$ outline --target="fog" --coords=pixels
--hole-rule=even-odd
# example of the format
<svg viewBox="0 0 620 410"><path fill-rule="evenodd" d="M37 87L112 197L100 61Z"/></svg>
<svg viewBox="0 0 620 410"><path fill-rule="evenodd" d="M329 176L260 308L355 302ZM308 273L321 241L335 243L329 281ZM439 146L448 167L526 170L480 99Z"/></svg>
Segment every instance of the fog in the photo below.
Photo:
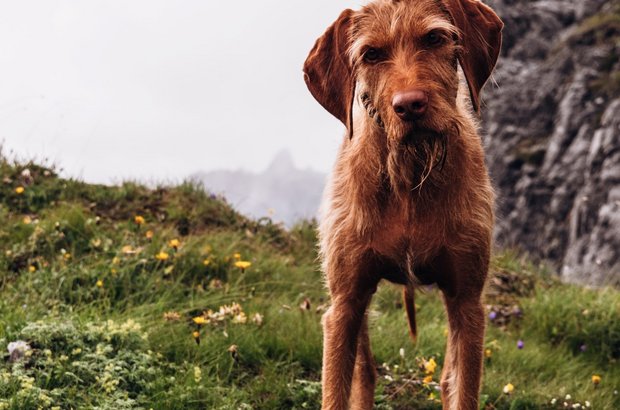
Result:
<svg viewBox="0 0 620 410"><path fill-rule="evenodd" d="M0 137L5 153L11 150L21 158L48 158L64 168L63 175L81 178L89 182L117 182L125 179L176 182L197 171L243 168L250 171L262 171L280 149L289 149L297 166L327 172L333 161L344 127L314 101L304 84L300 67L315 40L345 7L359 7L359 2L338 0L288 1L281 0L247 1L161 1L151 0L27 1L0 1Z"/></svg>

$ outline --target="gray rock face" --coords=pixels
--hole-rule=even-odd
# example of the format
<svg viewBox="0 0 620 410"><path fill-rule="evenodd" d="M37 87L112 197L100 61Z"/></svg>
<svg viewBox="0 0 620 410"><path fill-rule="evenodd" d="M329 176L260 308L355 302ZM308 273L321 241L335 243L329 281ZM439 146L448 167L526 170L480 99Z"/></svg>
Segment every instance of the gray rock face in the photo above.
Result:
<svg viewBox="0 0 620 410"><path fill-rule="evenodd" d="M620 0L486 0L505 21L504 48L494 77L499 87L489 84L486 89L483 121L487 137L488 166L498 191L498 219L496 235L498 245L516 247L539 259L550 261L565 280L593 285L620 284Z"/></svg>

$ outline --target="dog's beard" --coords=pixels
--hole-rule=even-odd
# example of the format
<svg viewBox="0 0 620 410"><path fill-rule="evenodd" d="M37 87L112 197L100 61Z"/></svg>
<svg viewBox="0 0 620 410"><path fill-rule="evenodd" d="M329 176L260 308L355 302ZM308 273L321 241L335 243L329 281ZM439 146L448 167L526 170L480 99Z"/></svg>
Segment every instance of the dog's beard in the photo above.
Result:
<svg viewBox="0 0 620 410"><path fill-rule="evenodd" d="M405 138L388 138L388 146L387 169L391 185L396 193L403 194L421 189L426 184L436 182L435 174L443 168L448 154L448 137L446 133L422 129L415 129L405 134Z"/></svg>
<svg viewBox="0 0 620 410"><path fill-rule="evenodd" d="M448 153L448 136L451 132L439 130L446 126L458 134L459 126L455 123L446 124L442 123L425 125L420 123L405 125L399 121L389 124L384 124L380 111L375 106L369 93L362 93L360 97L361 102L370 119L374 121L380 132L387 137L387 170L390 183L394 192L400 196L416 190L420 191L427 182L437 184L440 180L434 171L443 169Z"/></svg>

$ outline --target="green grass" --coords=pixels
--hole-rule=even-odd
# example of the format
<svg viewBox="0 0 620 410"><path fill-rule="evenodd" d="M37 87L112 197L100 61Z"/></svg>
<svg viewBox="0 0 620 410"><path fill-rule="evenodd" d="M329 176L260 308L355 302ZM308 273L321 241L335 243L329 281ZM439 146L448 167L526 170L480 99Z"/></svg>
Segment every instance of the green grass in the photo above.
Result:
<svg viewBox="0 0 620 410"><path fill-rule="evenodd" d="M321 313L328 302L316 259L314 225L304 222L287 232L268 220L254 221L237 214L222 198L211 196L192 184L151 189L132 183L109 187L58 178L53 170L30 163L18 164L0 158L0 352L0 409L316 409L320 407ZM490 357L486 359L482 407L489 409L553 409L588 401L594 409L620 409L620 293L613 289L589 290L557 282L541 267L533 266L512 252L501 252L494 259L492 280L485 303L497 316L489 322L486 342ZM370 320L372 343L380 377L376 392L376 409L440 409L436 384L444 356L446 320L439 292L433 288L417 294L419 338L415 346L410 340L398 288L382 284L371 307ZM9 342L26 341L31 348L22 359L10 360L7 349ZM424 384L424 361L433 358L439 363L431 384ZM191 320L207 311L210 323L199 325ZM234 265L239 258L252 263L245 271ZM214 313L235 302L241 306L219 315ZM511 395L502 392L508 382L515 386ZM603 378L597 387L590 380L595 373ZM166 260L155 259L163 251L169 256ZM134 217L142 216L146 221L139 226ZM524 349L517 349L517 340L524 340ZM179 239L177 250L169 241Z"/></svg>

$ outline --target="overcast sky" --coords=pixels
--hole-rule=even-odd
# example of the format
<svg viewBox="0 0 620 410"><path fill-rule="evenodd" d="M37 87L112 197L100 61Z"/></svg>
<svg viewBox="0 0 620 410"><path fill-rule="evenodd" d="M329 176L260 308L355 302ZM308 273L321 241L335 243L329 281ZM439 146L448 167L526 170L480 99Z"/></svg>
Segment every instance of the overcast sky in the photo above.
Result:
<svg viewBox="0 0 620 410"><path fill-rule="evenodd" d="M362 1L328 0L166 0L18 0L0 0L0 138L5 152L12 150L22 157L50 158L65 169L64 175L78 177L90 182L116 182L129 178L150 181L178 181L198 170L233 169L262 170L279 150L289 149L297 165L323 171L330 170L344 127L314 101L303 83L301 67L315 40L345 7L358 8Z"/></svg>

